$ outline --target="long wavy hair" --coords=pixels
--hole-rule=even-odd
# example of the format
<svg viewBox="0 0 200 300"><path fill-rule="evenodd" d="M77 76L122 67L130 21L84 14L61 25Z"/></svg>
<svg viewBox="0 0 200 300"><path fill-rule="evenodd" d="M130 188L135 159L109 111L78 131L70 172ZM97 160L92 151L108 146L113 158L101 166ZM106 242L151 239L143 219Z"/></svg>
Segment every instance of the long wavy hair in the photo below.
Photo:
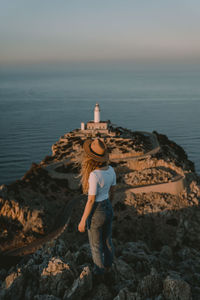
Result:
<svg viewBox="0 0 200 300"><path fill-rule="evenodd" d="M82 188L83 194L87 194L89 186L88 181L90 173L96 169L106 166L108 163L107 161L102 163L102 162L95 161L95 160L89 157L84 153L82 157L81 164L80 172Z"/></svg>

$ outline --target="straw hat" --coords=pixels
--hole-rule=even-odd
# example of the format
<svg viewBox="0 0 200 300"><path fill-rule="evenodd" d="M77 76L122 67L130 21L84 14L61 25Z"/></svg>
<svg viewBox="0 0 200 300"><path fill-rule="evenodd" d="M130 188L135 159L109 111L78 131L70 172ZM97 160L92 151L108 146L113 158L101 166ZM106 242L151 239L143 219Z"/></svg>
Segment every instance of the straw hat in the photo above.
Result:
<svg viewBox="0 0 200 300"><path fill-rule="evenodd" d="M93 139L88 139L84 142L83 147L83 148L86 154L94 160L99 162L103 162L108 161L109 156L108 153L106 145L102 140L98 139L92 140Z"/></svg>

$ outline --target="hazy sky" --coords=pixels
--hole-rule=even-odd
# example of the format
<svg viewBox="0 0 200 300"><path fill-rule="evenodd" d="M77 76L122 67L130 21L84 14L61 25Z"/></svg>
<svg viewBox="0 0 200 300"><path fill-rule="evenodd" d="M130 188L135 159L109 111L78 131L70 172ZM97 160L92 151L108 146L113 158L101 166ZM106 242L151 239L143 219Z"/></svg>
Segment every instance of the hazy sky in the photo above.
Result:
<svg viewBox="0 0 200 300"><path fill-rule="evenodd" d="M13 63L49 61L86 61L145 60L169 59L174 60L188 60L200 61L200 0L194 0L0 0L0 63Z"/></svg>

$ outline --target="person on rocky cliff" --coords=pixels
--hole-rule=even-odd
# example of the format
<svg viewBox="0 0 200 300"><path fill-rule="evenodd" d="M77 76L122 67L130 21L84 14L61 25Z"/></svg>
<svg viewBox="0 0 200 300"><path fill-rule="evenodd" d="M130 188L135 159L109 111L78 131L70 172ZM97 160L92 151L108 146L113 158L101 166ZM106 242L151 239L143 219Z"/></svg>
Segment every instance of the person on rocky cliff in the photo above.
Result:
<svg viewBox="0 0 200 300"><path fill-rule="evenodd" d="M103 278L105 274L109 274L113 262L114 250L112 242L112 227L113 211L111 202L113 197L114 187L116 184L116 175L114 169L108 163L108 159L109 157L106 145L102 140L97 138L93 140L91 139L86 140L83 145L84 153L81 163L81 180L83 192L84 194L88 194L88 199L80 222L77 229L81 232L85 232L85 227L87 226L89 242L94 264L94 275L97 280Z"/></svg>

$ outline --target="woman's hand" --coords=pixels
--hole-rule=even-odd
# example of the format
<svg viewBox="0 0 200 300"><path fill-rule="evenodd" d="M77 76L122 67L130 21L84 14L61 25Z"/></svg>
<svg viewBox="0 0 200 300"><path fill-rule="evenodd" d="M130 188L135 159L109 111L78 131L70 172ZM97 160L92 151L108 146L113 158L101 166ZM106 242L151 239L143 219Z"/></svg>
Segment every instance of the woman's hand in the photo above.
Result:
<svg viewBox="0 0 200 300"><path fill-rule="evenodd" d="M95 201L95 195L89 195L88 198L84 211L83 215L80 222L78 226L78 230L81 232L85 232L85 229L86 221L92 209L93 205Z"/></svg>
<svg viewBox="0 0 200 300"><path fill-rule="evenodd" d="M82 220L81 220L78 226L79 233L80 232L85 232L85 228L86 222Z"/></svg>

